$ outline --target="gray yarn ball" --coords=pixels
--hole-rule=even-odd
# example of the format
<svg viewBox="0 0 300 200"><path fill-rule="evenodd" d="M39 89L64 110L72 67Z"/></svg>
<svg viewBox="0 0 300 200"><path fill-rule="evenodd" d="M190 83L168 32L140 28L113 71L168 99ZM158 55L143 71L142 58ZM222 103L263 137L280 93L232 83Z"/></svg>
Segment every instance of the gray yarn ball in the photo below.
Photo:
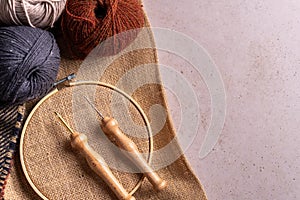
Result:
<svg viewBox="0 0 300 200"><path fill-rule="evenodd" d="M52 27L54 23L59 17L64 9L65 8L66 0L0 0L0 23L7 25L25 25L35 27L43 28Z"/></svg>
<svg viewBox="0 0 300 200"><path fill-rule="evenodd" d="M57 75L60 62L60 58L59 49L53 35L49 32L37 28L33 28L25 26L12 26L10 27L0 27L0 106L24 103L26 101L40 97L46 94L53 85Z"/></svg>

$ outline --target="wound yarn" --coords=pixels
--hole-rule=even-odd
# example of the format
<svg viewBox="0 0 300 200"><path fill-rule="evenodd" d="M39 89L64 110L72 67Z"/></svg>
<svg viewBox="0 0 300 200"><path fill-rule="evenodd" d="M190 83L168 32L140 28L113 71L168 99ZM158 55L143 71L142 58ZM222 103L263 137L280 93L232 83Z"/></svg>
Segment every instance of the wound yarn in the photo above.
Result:
<svg viewBox="0 0 300 200"><path fill-rule="evenodd" d="M0 0L0 23L6 25L27 25L27 26L43 28L52 27L54 23L59 17L64 9L67 0Z"/></svg>
<svg viewBox="0 0 300 200"><path fill-rule="evenodd" d="M41 29L24 26L12 26L10 27L0 27L0 106L3 106L23 103L32 99L38 98L46 94L53 85L57 75L60 63L60 58L59 49L53 35L49 32Z"/></svg>
<svg viewBox="0 0 300 200"><path fill-rule="evenodd" d="M89 54L89 52L102 42L109 38L110 38L110 45L105 44L104 54L107 55L115 54L130 44L136 37L138 33L138 28L142 28L145 23L144 14L140 0L67 0L65 11L62 16L61 26L63 35L65 39L68 43L75 57L84 58ZM130 30L130 34L126 34L126 36L117 37L115 35Z"/></svg>

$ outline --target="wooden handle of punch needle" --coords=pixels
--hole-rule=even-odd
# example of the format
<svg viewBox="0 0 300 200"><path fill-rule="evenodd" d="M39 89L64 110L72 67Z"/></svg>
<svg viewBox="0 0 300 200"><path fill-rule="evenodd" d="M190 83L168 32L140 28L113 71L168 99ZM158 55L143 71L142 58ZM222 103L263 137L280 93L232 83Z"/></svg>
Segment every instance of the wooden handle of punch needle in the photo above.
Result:
<svg viewBox="0 0 300 200"><path fill-rule="evenodd" d="M76 132L72 134L71 139L71 144L73 148L79 150L85 158L87 162L91 169L105 181L118 198L120 200L135 200L135 198L128 193L119 182L113 174L105 162L103 158L88 145L87 140L87 136L83 134L77 133Z"/></svg>
<svg viewBox="0 0 300 200"><path fill-rule="evenodd" d="M104 117L101 124L101 127L103 131L110 140L111 141L116 145L124 150L131 152L125 154L144 174L153 186L157 191L163 190L167 185L166 181L161 179L155 171L154 173L153 169L152 169L141 155L135 143L129 138L119 129L117 121L113 118L108 117Z"/></svg>

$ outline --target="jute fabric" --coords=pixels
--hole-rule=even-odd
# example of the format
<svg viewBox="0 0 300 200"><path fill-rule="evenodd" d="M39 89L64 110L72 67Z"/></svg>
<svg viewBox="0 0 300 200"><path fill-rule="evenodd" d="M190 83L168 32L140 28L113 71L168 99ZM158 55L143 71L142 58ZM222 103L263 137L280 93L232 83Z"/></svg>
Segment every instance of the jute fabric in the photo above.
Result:
<svg viewBox="0 0 300 200"><path fill-rule="evenodd" d="M126 133L134 133L135 129L129 126L125 119L127 115L139 126L143 126L143 120L136 108L129 104L129 110L123 110L124 104L114 101L120 95L109 89L98 86L77 86L63 88L44 102L36 111L27 127L23 142L24 160L28 174L35 185L48 199L116 199L115 195L106 185L88 166L84 158L77 152L73 150L70 144L70 134L57 119L53 112L59 112L74 129L87 134L91 146L104 157L108 164L120 164L121 169L117 166L111 170L129 192L135 186L142 176L141 174L127 172L121 168L128 165L121 155L115 155L108 147L109 142L101 135L97 123L97 118L83 97L87 96L93 100L98 109L106 115L117 117L121 128ZM151 112L151 106L157 104L161 105L167 111L166 99L159 74L159 69L156 48L143 48L137 49L133 46L149 42L154 47L153 38L151 32L145 32L140 34L132 46L132 50L125 53L120 56L104 59L98 59L86 61L79 61L63 58L59 74L59 79L74 72L78 74L77 80L88 80L101 81L117 86L126 92L130 91L141 77L148 79L148 83L135 90L131 95L139 104L146 114L154 127L159 125L160 113ZM160 192L155 192L148 180L144 180L143 185L134 193L135 199L155 200L159 199L194 200L207 200L204 190L199 181L193 173L185 157L182 155L170 164L159 169L157 173L168 182L167 188ZM5 199L11 200L18 199L40 199L28 184L20 167L19 155L16 155L15 163L12 169L5 191ZM166 112L165 121L161 129L153 137L154 151L158 151L170 143L176 135L168 112ZM135 134L145 134L144 137L130 136L136 143L140 151L145 153L149 152L149 142L146 131L141 130ZM168 155L153 154L154 163L164 163L165 159L181 152L180 147L176 141ZM124 79L121 78L130 72L130 78ZM119 101L126 102L122 97ZM146 44L141 46L150 47Z"/></svg>

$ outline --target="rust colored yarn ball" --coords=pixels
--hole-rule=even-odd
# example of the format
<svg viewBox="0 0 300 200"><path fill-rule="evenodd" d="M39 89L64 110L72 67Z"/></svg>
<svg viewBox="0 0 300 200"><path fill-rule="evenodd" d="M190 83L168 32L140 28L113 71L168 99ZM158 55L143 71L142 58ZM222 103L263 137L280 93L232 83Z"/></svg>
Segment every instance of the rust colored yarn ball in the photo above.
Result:
<svg viewBox="0 0 300 200"><path fill-rule="evenodd" d="M66 4L66 8L61 21L63 35L66 43L67 41L74 57L85 58L95 47L101 43L106 43L101 47L102 55L112 55L127 47L136 37L138 33L138 28L142 28L145 23L144 14L140 0L68 0ZM117 34L125 32L127 33L122 36L116 36Z"/></svg>

